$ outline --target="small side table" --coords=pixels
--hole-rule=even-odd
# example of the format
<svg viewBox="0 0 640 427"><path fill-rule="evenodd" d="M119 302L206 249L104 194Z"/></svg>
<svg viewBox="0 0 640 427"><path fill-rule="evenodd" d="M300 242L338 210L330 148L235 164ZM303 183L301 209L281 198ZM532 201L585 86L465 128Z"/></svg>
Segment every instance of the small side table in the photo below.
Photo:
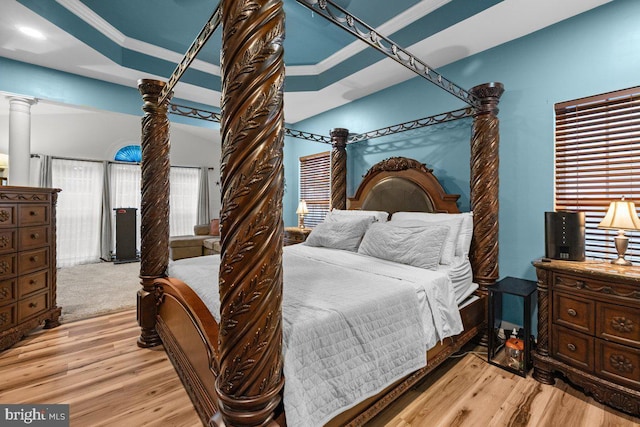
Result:
<svg viewBox="0 0 640 427"><path fill-rule="evenodd" d="M489 363L521 376L525 378L532 365L532 347L533 338L531 332L531 328L534 305L532 301L537 292L537 283L532 281L510 277L506 277L493 286L489 286L489 317L488 322L489 328L488 359ZM503 327L503 298L505 294L515 296L523 299L522 325L515 325L520 333L518 337L519 341L508 341L512 330ZM504 337L499 339L499 331L503 328ZM523 352L523 354L513 357L519 352ZM513 350L510 355L508 350ZM521 349L514 352L516 348Z"/></svg>
<svg viewBox="0 0 640 427"><path fill-rule="evenodd" d="M310 228L290 227L285 227L284 236L284 245L286 246L300 243L304 242L312 230Z"/></svg>

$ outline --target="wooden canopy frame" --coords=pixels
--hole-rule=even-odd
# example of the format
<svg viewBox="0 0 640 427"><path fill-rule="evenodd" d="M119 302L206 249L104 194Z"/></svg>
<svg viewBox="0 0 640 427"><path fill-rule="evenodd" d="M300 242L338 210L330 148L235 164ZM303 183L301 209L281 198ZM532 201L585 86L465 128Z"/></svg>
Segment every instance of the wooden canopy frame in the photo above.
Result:
<svg viewBox="0 0 640 427"><path fill-rule="evenodd" d="M284 379L282 375L282 327L281 322L283 221L282 217L284 120L283 115L283 85L285 76L283 58L284 16L282 0L222 0L218 19L222 24L222 150L221 173L222 206L220 219L221 239L220 297L221 301L221 318L216 341L210 349L210 369L215 375L215 402L211 402L217 409L210 425L258 426L274 423L280 406ZM138 293L137 316L142 331L137 343L143 348L163 344L157 327L162 319L158 314L165 298L162 287L168 264L169 208L169 124L167 113L172 90L163 81L141 80L138 85L144 101L142 122L141 287ZM476 280L484 289L498 279L498 102L503 90L501 83L489 83L472 88L469 92L476 99L471 146L471 199L475 226L470 257ZM346 129L336 129L332 134L332 206L346 206ZM194 323L202 323L207 317L198 303L194 302L196 309L189 315ZM183 298L194 298L185 288Z"/></svg>

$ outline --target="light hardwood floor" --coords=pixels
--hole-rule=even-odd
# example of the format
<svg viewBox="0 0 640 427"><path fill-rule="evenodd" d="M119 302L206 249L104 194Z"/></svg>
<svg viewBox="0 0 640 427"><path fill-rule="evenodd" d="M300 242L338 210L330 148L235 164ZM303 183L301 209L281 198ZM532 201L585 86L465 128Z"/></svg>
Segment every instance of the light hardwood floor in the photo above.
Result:
<svg viewBox="0 0 640 427"><path fill-rule="evenodd" d="M106 316L70 323L48 331L37 331L12 348L0 354L0 403L70 403L71 426L83 427L94 426L139 426L188 427L201 425L190 401L162 348L140 350L135 343L139 333L133 309ZM486 363L483 356L469 354L461 358L453 359L370 423L370 427L387 426L563 426L640 426L640 420L600 405L562 382L550 387L540 384L530 377L524 379Z"/></svg>

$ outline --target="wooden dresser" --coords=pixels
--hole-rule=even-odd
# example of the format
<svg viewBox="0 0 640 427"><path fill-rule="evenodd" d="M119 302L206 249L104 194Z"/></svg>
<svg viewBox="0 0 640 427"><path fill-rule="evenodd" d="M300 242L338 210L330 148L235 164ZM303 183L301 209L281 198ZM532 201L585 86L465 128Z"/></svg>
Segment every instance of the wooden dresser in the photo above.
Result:
<svg viewBox="0 0 640 427"><path fill-rule="evenodd" d="M301 243L305 241L312 229L307 228L293 227L285 227L284 236L284 246L291 245Z"/></svg>
<svg viewBox="0 0 640 427"><path fill-rule="evenodd" d="M533 263L536 268L538 280L538 343L534 355L534 378L545 384L554 384L554 373L561 373L570 381L601 402L636 416L640 416L640 268L615 266L607 262L580 262L558 261L544 262L540 260Z"/></svg>
<svg viewBox="0 0 640 427"><path fill-rule="evenodd" d="M0 191L0 351L14 345L28 332L44 322L44 328L51 328L59 325L60 308L56 306L56 258L55 209L58 190L32 187L19 187L1 186Z"/></svg>

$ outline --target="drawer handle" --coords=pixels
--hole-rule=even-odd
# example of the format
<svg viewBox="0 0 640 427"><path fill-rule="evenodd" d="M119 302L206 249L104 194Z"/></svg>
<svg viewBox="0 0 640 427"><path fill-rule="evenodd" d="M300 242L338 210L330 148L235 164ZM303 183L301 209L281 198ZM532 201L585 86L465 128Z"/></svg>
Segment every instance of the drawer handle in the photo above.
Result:
<svg viewBox="0 0 640 427"><path fill-rule="evenodd" d="M37 214L37 212L35 211L30 211L29 214L31 216L36 216Z"/></svg>
<svg viewBox="0 0 640 427"><path fill-rule="evenodd" d="M31 235L31 239L35 239L34 240L39 238L41 236L37 233L32 233Z"/></svg>
<svg viewBox="0 0 640 427"><path fill-rule="evenodd" d="M577 316L577 314L576 310L575 310L571 308L567 310L567 312L570 316L575 317Z"/></svg>
<svg viewBox="0 0 640 427"><path fill-rule="evenodd" d="M577 348L576 347L574 344L570 343L568 344L567 345L568 349L573 352L575 352Z"/></svg>
<svg viewBox="0 0 640 427"><path fill-rule="evenodd" d="M29 285L35 285L39 282L35 279L31 279L29 283L31 284Z"/></svg>
<svg viewBox="0 0 640 427"><path fill-rule="evenodd" d="M9 294L9 289L6 287L2 287L4 288L0 289L0 296L3 296L1 297L6 298Z"/></svg>
<svg viewBox="0 0 640 427"><path fill-rule="evenodd" d="M31 256L30 259L31 262L38 262L39 258L36 254L35 256Z"/></svg>
<svg viewBox="0 0 640 427"><path fill-rule="evenodd" d="M38 303L36 302L31 302L30 304L29 302L29 307L32 308L36 308L38 305Z"/></svg>
<svg viewBox="0 0 640 427"><path fill-rule="evenodd" d="M576 286L579 290L580 289L584 288L585 284L585 282L580 280L577 280L576 282Z"/></svg>

